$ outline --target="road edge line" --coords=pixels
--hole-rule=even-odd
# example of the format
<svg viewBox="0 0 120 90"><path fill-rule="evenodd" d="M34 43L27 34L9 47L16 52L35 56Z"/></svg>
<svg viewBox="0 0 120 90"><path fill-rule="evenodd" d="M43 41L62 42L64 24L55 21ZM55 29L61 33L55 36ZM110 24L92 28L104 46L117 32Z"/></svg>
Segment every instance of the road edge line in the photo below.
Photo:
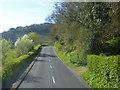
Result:
<svg viewBox="0 0 120 90"><path fill-rule="evenodd" d="M87 88L91 88L81 76L80 76L73 70L62 61L55 52L54 48L52 47L53 50L56 55L61 62L73 73L76 77L77 78L80 80L80 79L89 87Z"/></svg>
<svg viewBox="0 0 120 90"><path fill-rule="evenodd" d="M12 88L11 86L10 90L13 90L13 88L16 90L18 88L19 88L20 85L27 75L28 73L31 69L35 63L36 59L37 61L38 55L41 53L38 53L36 57L35 57L31 63L25 71L25 72L22 73L22 74L14 84L13 82ZM40 50L40 52L42 48L41 46Z"/></svg>

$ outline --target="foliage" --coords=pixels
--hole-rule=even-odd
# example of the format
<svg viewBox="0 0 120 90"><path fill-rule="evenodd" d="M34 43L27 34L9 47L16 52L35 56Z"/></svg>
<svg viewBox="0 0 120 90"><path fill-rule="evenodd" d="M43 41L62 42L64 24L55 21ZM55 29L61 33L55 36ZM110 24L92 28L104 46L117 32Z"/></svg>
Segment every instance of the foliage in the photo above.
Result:
<svg viewBox="0 0 120 90"><path fill-rule="evenodd" d="M102 50L103 52L101 53L105 53L105 54L110 56L111 55L115 55L120 54L120 50L119 52L120 46L120 37L114 37L116 38L106 41L104 46L104 50Z"/></svg>
<svg viewBox="0 0 120 90"><path fill-rule="evenodd" d="M55 46L54 44L54 49L56 53L58 56L58 58L59 56L61 60L66 64L70 66L74 66L75 65L71 63L69 57L65 52L61 51L58 50L57 43Z"/></svg>
<svg viewBox="0 0 120 90"><path fill-rule="evenodd" d="M31 55L30 56L35 54L33 53L35 52L31 51L27 53L29 54L27 55Z"/></svg>
<svg viewBox="0 0 120 90"><path fill-rule="evenodd" d="M33 40L35 46L36 45L38 44L38 35L36 33L32 32L31 31L28 35L31 40Z"/></svg>
<svg viewBox="0 0 120 90"><path fill-rule="evenodd" d="M24 35L23 37L17 39L17 41L15 43L16 50L17 48L18 50L19 55L21 55L25 54L30 50L33 48L34 44L33 39L32 41L28 35Z"/></svg>
<svg viewBox="0 0 120 90"><path fill-rule="evenodd" d="M19 37L21 37L25 34L30 34L28 33L33 32L39 35L45 36L49 37L49 33L51 28L53 24L47 23L43 23L45 24L33 24L29 26L24 26L26 27L19 26L15 28L10 28L9 30L2 33L2 38L8 40L9 39L13 41L13 46L14 44L18 38ZM40 40L42 39L39 40L38 38L38 42L42 41Z"/></svg>
<svg viewBox="0 0 120 90"><path fill-rule="evenodd" d="M94 55L88 55L87 58L88 62L87 60L88 64L88 71L83 74L83 78L94 88L114 88L112 87L116 88L120 87L120 76L119 78L120 72L120 66L119 68L120 60L119 62L120 58L120 55L115 56L111 56L107 57L108 56Z"/></svg>
<svg viewBox="0 0 120 90"><path fill-rule="evenodd" d="M77 51L67 52L65 52L64 49L61 48L63 48L62 45L61 45L57 42L55 42L54 48L57 54L65 64L73 66L79 66L86 65L86 57L84 60L84 56L80 54L84 54L80 52L79 54Z"/></svg>
<svg viewBox="0 0 120 90"><path fill-rule="evenodd" d="M70 48L76 48L77 45L78 49L82 48L80 47L84 47L85 50L87 46L87 50L84 52L88 52L88 51L93 54L99 54L103 49L103 47L106 41L107 41L114 38L115 37L120 36L119 23L118 15L119 11L118 7L119 5L119 3L115 2L110 3L106 2L97 2L91 3L93 2L86 3L76 2L78 3L72 2L63 2L59 3L56 3L55 6L54 12L49 16L47 20L50 22L56 23L55 24L52 28L50 34L53 41L60 41L64 48L64 45L66 49L70 51L73 50ZM78 51L80 51L79 49Z"/></svg>
<svg viewBox="0 0 120 90"><path fill-rule="evenodd" d="M87 63L86 60L86 52L88 52L89 48L89 41L88 41L90 33L87 31L86 30L84 27L80 27L78 23L73 23L71 24L69 25L71 26L66 25L62 26L64 25L56 25L54 29L54 26L52 31L54 31L50 33L52 34L51 35L52 39L56 42L54 45L57 45L58 49L61 50L65 51L67 53L71 53L77 51L77 53L76 53L77 55L73 55L74 57L76 56L77 59L74 59L75 61L72 62L74 62L77 60L77 64L81 64L79 63L83 64ZM55 33L53 32L55 31Z"/></svg>
<svg viewBox="0 0 120 90"><path fill-rule="evenodd" d="M21 56L16 58L15 55L16 57L15 52L16 54L16 50L10 50L12 51L8 52L8 55L5 63L3 67L2 65L2 77L3 85L4 85L12 78L22 69L28 64L29 64L29 61L30 63L33 57L33 55L35 55L37 53L41 46L39 45L37 45L34 49L27 54Z"/></svg>
<svg viewBox="0 0 120 90"><path fill-rule="evenodd" d="M111 40L105 42L107 43L113 47L119 46L120 44L120 37L117 37Z"/></svg>
<svg viewBox="0 0 120 90"><path fill-rule="evenodd" d="M42 35L38 35L38 44L42 43L43 44L53 45L53 42L52 42L50 37L48 36Z"/></svg>
<svg viewBox="0 0 120 90"><path fill-rule="evenodd" d="M93 54L99 54L103 49L103 47L106 41L107 41L114 38L115 37L120 36L119 23L120 25L119 20L119 16L118 18L119 14L118 15L119 11L119 3L115 2L110 3L106 2L97 2L95 3L86 3L85 8L86 17L83 19L85 20L83 20L86 25L92 33L91 38L91 43L90 47L91 51L89 51Z"/></svg>
<svg viewBox="0 0 120 90"><path fill-rule="evenodd" d="M120 59L117 59L117 56L105 57L105 55L107 55L120 54L120 50L119 52L120 47L119 42L120 42L118 38L114 39L115 37L119 37L120 35L120 29L119 24L120 26L119 17L119 9L120 3L116 2L91 2L87 3L83 2L61 2L55 4L54 11L47 19L50 22L55 23L51 29L50 35L52 39L55 43L54 45L61 59L68 64L68 62L74 64L72 63L79 65L81 62L81 65L89 63L87 59L87 55L89 54L93 54L100 55L98 54L104 55L104 57L100 56L98 57L100 58L96 58L97 56L90 61L95 63L88 66L94 69L94 70L99 71L99 73L94 73L89 71L85 73L87 79L88 76L88 81L90 85L93 85L93 81L96 88L97 87L111 87L117 87L117 85L115 85L116 81L112 79L108 78L107 73L109 74L113 72L111 68L108 71L110 72L104 73L102 71L102 67L104 72L106 69L105 67L110 68L105 65L106 64L110 64L112 69L113 68L115 65L115 69L119 67L115 63ZM101 78L96 76L101 74L100 73L103 74ZM113 74L115 80L119 78L116 78ZM119 72L116 69L115 73ZM65 54L66 58L63 58ZM107 58L111 59L109 60L105 59ZM114 63L112 66L111 62ZM100 69L101 71L97 70ZM102 65L104 66L99 66ZM102 79L103 76L103 81Z"/></svg>
<svg viewBox="0 0 120 90"><path fill-rule="evenodd" d="M10 50L11 46L11 42L4 39L3 38L0 42L0 46L2 47L2 64L4 65L6 57L7 57L6 53Z"/></svg>

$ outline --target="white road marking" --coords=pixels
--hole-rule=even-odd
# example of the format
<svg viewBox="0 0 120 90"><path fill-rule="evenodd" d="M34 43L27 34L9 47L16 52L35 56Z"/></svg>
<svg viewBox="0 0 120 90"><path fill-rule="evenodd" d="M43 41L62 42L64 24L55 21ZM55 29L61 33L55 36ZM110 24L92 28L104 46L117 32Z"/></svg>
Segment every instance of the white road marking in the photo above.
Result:
<svg viewBox="0 0 120 90"><path fill-rule="evenodd" d="M50 65L51 70L52 68L52 66Z"/></svg>
<svg viewBox="0 0 120 90"><path fill-rule="evenodd" d="M55 79L53 75L52 78L54 85L55 83Z"/></svg>

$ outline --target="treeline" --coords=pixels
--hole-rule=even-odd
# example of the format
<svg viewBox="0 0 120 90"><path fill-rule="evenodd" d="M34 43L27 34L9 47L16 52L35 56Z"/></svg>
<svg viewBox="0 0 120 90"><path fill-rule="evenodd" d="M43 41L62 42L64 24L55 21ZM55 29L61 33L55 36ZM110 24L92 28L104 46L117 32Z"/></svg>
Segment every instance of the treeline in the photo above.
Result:
<svg viewBox="0 0 120 90"><path fill-rule="evenodd" d="M7 40L11 39L9 40L12 40L13 44L14 44L18 37L21 37L25 34L29 34L27 33L33 32L38 33L36 34L40 35L40 38L42 36L48 38L49 36L49 34L52 24L48 23L43 23L45 24L33 24L29 26L24 26L26 27L19 26L15 28L10 28L9 30L2 33L2 38Z"/></svg>
<svg viewBox="0 0 120 90"><path fill-rule="evenodd" d="M58 51L63 52L64 55L65 53L67 58L68 56L70 63L71 63L79 65L87 65L92 68L88 68L88 72L85 74L84 78L89 82L90 86L95 88L98 87L119 87L120 82L119 81L119 60L120 50L119 52L120 46L120 19L119 21L120 15L120 8L119 10L120 3L118 2L88 2L90 3L82 2L62 2L60 3L56 3L55 6L54 11L46 20L52 23L55 23L51 30L50 35L52 39L55 43L55 47ZM115 65L114 63L115 68L117 68L113 75L114 70L108 60L113 60L114 56L109 59L108 58L108 57L113 55L117 55L119 56L115 56ZM92 55L90 54L99 55L97 56L91 56L92 58L87 57L87 55ZM102 75L104 75L104 79L102 81ZM99 66L97 67L96 63L94 66L95 61ZM96 68L98 68L98 72L95 71ZM87 60L89 60L89 63L87 63ZM103 71L104 69L104 72L99 72L99 71ZM90 60L93 59L95 60ZM104 60L99 60L102 59ZM103 63L105 62L106 64Z"/></svg>
<svg viewBox="0 0 120 90"><path fill-rule="evenodd" d="M67 52L71 52L76 50L79 54L80 53L82 52L85 57L88 54L98 54L102 53L111 54L120 54L120 52L117 52L119 48L119 44L117 43L116 43L118 48L113 48L114 53L109 53L112 51L108 49L106 50L107 45L106 41L113 39L120 36L120 29L119 24L120 26L119 15L119 9L120 3L110 2L109 3L105 2L84 3L75 2L64 2L60 3L56 3L55 5L55 9L53 13L46 19L50 22L56 23L52 28L50 34L53 41L56 42L61 45L61 48Z"/></svg>

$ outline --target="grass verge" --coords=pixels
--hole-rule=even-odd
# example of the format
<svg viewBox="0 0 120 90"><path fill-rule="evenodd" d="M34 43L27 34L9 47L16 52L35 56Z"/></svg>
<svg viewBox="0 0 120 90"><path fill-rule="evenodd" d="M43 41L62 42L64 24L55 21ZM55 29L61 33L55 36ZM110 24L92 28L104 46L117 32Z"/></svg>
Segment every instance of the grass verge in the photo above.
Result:
<svg viewBox="0 0 120 90"><path fill-rule="evenodd" d="M77 74L81 77L83 73L87 71L87 66L86 65L82 66L80 66L76 64L71 63L69 57L70 56L67 56L65 52L61 51L58 51L56 46L54 46L54 49L59 58L68 66L74 71L77 73L75 74Z"/></svg>

